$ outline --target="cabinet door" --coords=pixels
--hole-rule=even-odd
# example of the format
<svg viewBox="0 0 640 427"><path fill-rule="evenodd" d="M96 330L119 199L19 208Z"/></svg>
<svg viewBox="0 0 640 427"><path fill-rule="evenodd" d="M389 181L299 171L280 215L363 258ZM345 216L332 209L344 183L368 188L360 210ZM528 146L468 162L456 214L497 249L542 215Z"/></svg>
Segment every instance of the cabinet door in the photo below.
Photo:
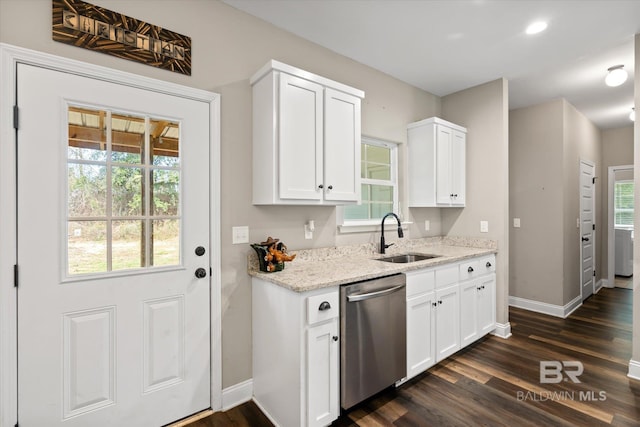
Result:
<svg viewBox="0 0 640 427"><path fill-rule="evenodd" d="M496 311L495 307L496 301L496 277L494 273L490 275L482 278L479 282L480 288L481 288L478 294L478 327L479 335L483 336L495 329L496 318Z"/></svg>
<svg viewBox="0 0 640 427"><path fill-rule="evenodd" d="M307 345L307 425L311 427L327 425L339 417L339 398L338 391L339 373L338 366L339 361L338 322L334 320L308 328Z"/></svg>
<svg viewBox="0 0 640 427"><path fill-rule="evenodd" d="M436 311L436 362L438 362L454 353L460 349L460 324L459 287L458 284L435 291L437 304Z"/></svg>
<svg viewBox="0 0 640 427"><path fill-rule="evenodd" d="M439 205L450 205L452 197L451 182L451 153L453 133L452 129L437 124L436 129L436 203Z"/></svg>
<svg viewBox="0 0 640 427"><path fill-rule="evenodd" d="M478 330L478 298L480 291L480 286L479 281L471 281L463 282L460 286L460 316L461 346L463 347L473 342L479 337Z"/></svg>
<svg viewBox="0 0 640 427"><path fill-rule="evenodd" d="M359 98L327 88L325 92L325 118L324 141L324 200L343 202L358 202L360 198L361 116L361 107Z"/></svg>
<svg viewBox="0 0 640 427"><path fill-rule="evenodd" d="M407 378L414 377L432 366L435 362L435 318L434 314L436 302L434 292L413 297L407 300L406 314L407 328Z"/></svg>
<svg viewBox="0 0 640 427"><path fill-rule="evenodd" d="M466 176L466 134L456 130L452 130L451 151L451 193L453 196L451 200L453 206L465 206Z"/></svg>
<svg viewBox="0 0 640 427"><path fill-rule="evenodd" d="M279 197L283 199L322 200L321 186L323 178L322 166L323 162L323 87L317 84L296 77L281 73L279 84L279 98L278 155Z"/></svg>

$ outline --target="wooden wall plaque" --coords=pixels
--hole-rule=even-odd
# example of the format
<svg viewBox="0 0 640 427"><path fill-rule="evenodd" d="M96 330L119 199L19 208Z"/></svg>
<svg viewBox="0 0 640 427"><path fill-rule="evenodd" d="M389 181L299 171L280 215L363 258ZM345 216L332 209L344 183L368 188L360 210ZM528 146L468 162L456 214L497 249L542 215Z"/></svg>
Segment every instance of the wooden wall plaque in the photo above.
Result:
<svg viewBox="0 0 640 427"><path fill-rule="evenodd" d="M157 26L78 0L52 0L52 34L53 40L96 51L191 76L191 38Z"/></svg>

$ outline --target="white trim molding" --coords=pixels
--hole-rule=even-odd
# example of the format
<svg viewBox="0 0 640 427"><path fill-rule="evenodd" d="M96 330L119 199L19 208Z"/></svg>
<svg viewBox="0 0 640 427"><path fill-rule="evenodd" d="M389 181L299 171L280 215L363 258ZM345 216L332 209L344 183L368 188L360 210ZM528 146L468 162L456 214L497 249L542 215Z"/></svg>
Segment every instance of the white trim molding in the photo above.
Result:
<svg viewBox="0 0 640 427"><path fill-rule="evenodd" d="M226 411L251 400L253 396L253 383L252 379L250 379L223 389L222 394L222 411Z"/></svg>
<svg viewBox="0 0 640 427"><path fill-rule="evenodd" d="M520 308L527 310L562 318L566 318L578 308L582 305L581 296L579 295L564 306L555 305L547 303L511 296L509 296L509 306Z"/></svg>
<svg viewBox="0 0 640 427"><path fill-rule="evenodd" d="M0 244L0 426L15 426L18 415L17 388L17 292L14 286L14 266L16 262L16 231L17 227L16 208L16 133L13 126L13 109L16 104L16 94L17 64L26 64L128 86L208 103L210 110L209 140L211 156L211 232L210 237L212 275L211 280L211 406L214 411L222 408L221 299L221 262L219 213L220 207L220 94L134 74L6 44L0 42Z"/></svg>
<svg viewBox="0 0 640 427"><path fill-rule="evenodd" d="M629 363L629 366L628 377L636 380L640 380L640 361L636 361L632 359L631 359Z"/></svg>
<svg viewBox="0 0 640 427"><path fill-rule="evenodd" d="M508 322L503 324L499 323L496 323L496 327L492 334L498 337L505 339L507 339L512 336L510 322Z"/></svg>

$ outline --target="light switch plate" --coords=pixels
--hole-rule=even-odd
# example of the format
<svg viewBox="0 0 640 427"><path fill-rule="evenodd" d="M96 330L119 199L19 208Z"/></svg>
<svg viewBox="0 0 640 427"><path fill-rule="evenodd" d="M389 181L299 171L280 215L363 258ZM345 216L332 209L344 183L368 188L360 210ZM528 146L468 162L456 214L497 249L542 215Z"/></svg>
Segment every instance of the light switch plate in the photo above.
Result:
<svg viewBox="0 0 640 427"><path fill-rule="evenodd" d="M232 228L232 244L240 244L249 243L249 226L236 226Z"/></svg>
<svg viewBox="0 0 640 427"><path fill-rule="evenodd" d="M488 221L480 221L480 232L484 233L488 233L489 229Z"/></svg>
<svg viewBox="0 0 640 427"><path fill-rule="evenodd" d="M513 227L516 228L520 228L521 225L520 218L513 218Z"/></svg>

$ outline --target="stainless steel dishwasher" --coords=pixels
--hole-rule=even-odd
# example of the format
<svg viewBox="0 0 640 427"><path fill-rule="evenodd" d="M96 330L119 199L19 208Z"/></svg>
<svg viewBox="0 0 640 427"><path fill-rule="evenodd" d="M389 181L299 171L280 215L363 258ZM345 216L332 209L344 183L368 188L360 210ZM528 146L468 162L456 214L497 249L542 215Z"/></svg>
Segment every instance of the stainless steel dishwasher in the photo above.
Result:
<svg viewBox="0 0 640 427"><path fill-rule="evenodd" d="M341 341L341 407L347 409L393 384L406 376L406 279L404 274L399 274L342 286L340 290L341 303L340 307Z"/></svg>

